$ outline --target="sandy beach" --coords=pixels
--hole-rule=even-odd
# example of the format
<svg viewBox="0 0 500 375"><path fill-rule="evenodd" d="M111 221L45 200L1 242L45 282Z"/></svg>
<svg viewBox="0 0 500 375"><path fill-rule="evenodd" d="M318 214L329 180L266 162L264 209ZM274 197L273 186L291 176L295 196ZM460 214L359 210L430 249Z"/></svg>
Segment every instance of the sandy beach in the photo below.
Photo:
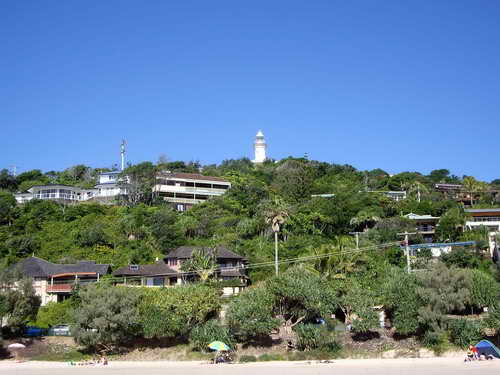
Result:
<svg viewBox="0 0 500 375"><path fill-rule="evenodd" d="M112 362L106 367L95 367L91 366L79 367L70 366L66 363L54 362L32 362L16 363L12 361L0 361L0 374L31 375L66 375L71 374L82 375L99 374L132 375L149 375L164 374L175 375L179 374L202 375L209 375L213 374L226 375L243 374L274 375L286 373L288 375L313 374L317 375L337 373L360 374L366 375L375 374L393 375L398 374L452 375L477 373L483 375L489 375L498 374L500 370L500 360L465 363L461 358L417 358L413 359L359 359L335 360L331 363L303 362L267 362L244 364L229 364L215 365L198 362Z"/></svg>

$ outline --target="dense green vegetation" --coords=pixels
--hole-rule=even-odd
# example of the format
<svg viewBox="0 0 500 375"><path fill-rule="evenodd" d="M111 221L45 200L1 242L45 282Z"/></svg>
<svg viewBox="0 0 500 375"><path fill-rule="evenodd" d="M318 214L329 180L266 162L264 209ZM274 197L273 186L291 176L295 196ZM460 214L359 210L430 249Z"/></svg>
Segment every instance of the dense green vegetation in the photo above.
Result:
<svg viewBox="0 0 500 375"><path fill-rule="evenodd" d="M77 311L71 318L79 329L77 340L91 348L108 348L136 335L150 338L189 337L197 348L202 348L209 335L236 341L254 341L277 331L284 337L292 337L300 348L311 350L326 347L339 348L329 331L313 331L313 319L334 314L343 316L355 335L377 329L378 318L372 306L385 305L395 332L404 335L416 335L430 346L451 340L461 345L467 340L459 331L475 338L478 328L470 325L465 316L490 308L487 326L499 327L499 268L489 255L485 228L464 232L465 215L462 204L435 190L434 183L461 183L471 194L470 204L476 207L493 207L499 204L489 190L498 187L498 180L488 184L467 176L460 178L443 169L433 171L428 175L408 171L391 176L383 170L359 171L348 165L338 165L298 158L288 158L277 162L270 161L255 167L248 159L226 160L222 164L202 167L202 174L225 177L233 186L225 195L195 206L187 212L178 213L151 192L155 171L198 172L201 167L198 163L171 162L143 163L129 167L123 172L130 177L130 197L112 206L89 202L73 205L34 200L18 206L12 194L36 184L61 183L85 187L92 187L100 170L78 165L62 172L29 171L14 177L4 170L0 175L0 261L5 267L33 254L49 261L69 263L82 259L111 264L115 268L132 263L149 263L181 245L223 245L248 258L251 265L248 270L253 286L229 303L225 326L213 321L220 309L221 301L216 288L210 284L164 289L154 289L125 292L120 288L94 287L81 291L65 312L52 305L40 309L37 321L44 325L58 324L57 317ZM423 250L412 259L413 266L424 271L409 275L404 272L406 261L400 245L400 232L414 230L415 224L403 216L411 212L441 217L436 235L438 241L475 240L476 247L458 248L436 260ZM184 265L186 271L203 269L199 275L204 281L211 278L214 261L198 254L191 262ZM280 277L274 277L274 231L278 234L280 259L311 257L307 262L280 264ZM408 199L397 202L376 191L408 190ZM15 314L11 302L8 312L4 312L6 291L0 294L0 312L11 319ZM32 311L25 311L16 323L35 321ZM111 332L92 323L124 328L121 333ZM360 251L356 251L351 231L359 231ZM419 244L423 239L417 234L409 240ZM335 194L330 197L310 197L315 194ZM449 314L466 319L450 321ZM84 308L74 309L83 302Z"/></svg>

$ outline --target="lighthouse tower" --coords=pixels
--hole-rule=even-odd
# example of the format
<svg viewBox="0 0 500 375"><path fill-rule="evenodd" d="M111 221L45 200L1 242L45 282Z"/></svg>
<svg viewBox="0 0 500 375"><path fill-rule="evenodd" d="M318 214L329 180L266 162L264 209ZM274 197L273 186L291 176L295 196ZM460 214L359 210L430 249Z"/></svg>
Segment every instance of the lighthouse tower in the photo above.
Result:
<svg viewBox="0 0 500 375"><path fill-rule="evenodd" d="M254 148L255 158L252 163L263 163L266 159L266 153L267 145L264 139L264 135L260 129L256 135L256 136L254 144Z"/></svg>

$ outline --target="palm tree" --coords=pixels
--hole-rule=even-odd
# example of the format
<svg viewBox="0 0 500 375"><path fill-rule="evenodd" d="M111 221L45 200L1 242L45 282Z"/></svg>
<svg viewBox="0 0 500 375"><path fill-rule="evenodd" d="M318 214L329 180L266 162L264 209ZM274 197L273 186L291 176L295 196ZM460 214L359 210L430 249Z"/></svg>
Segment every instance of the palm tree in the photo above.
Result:
<svg viewBox="0 0 500 375"><path fill-rule="evenodd" d="M464 191L470 194L470 205L472 206L474 202L473 200L474 198L474 193L479 193L484 192L488 190L488 184L477 180L473 177L471 176L465 176L462 183Z"/></svg>
<svg viewBox="0 0 500 375"><path fill-rule="evenodd" d="M267 224L271 224L271 228L274 234L275 246L275 272L278 276L278 234L281 228L286 221L289 217L290 211L290 206L283 201L280 197L276 196L273 200L264 201L261 207L261 211L264 217Z"/></svg>
<svg viewBox="0 0 500 375"><path fill-rule="evenodd" d="M382 218L380 218L375 210L371 209L365 209L360 211L359 211L355 217L351 218L350 223L353 227L357 228L363 226L364 226L364 231L368 230L370 224L378 222Z"/></svg>
<svg viewBox="0 0 500 375"><path fill-rule="evenodd" d="M310 255L319 257L311 266L308 267L308 270L319 275L326 280L341 279L345 279L349 274L354 272L358 269L359 263L363 261L364 254L353 252L354 244L353 238L349 236L339 236L334 238L331 244L322 245L318 248L310 248Z"/></svg>
<svg viewBox="0 0 500 375"><path fill-rule="evenodd" d="M420 204L421 200L421 194L424 193L426 194L430 192L429 191L428 187L419 181L414 181L414 182L408 185L407 188L408 193L412 193L416 194L417 200Z"/></svg>

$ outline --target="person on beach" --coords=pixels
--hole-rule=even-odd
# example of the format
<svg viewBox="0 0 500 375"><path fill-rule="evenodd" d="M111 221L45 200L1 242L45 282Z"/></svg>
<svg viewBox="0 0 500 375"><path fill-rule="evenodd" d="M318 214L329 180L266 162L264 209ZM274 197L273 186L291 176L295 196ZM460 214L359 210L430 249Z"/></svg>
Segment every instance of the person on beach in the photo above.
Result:
<svg viewBox="0 0 500 375"><path fill-rule="evenodd" d="M474 352L472 351L472 347L473 346L469 345L464 362L469 362L473 360L474 358Z"/></svg>

